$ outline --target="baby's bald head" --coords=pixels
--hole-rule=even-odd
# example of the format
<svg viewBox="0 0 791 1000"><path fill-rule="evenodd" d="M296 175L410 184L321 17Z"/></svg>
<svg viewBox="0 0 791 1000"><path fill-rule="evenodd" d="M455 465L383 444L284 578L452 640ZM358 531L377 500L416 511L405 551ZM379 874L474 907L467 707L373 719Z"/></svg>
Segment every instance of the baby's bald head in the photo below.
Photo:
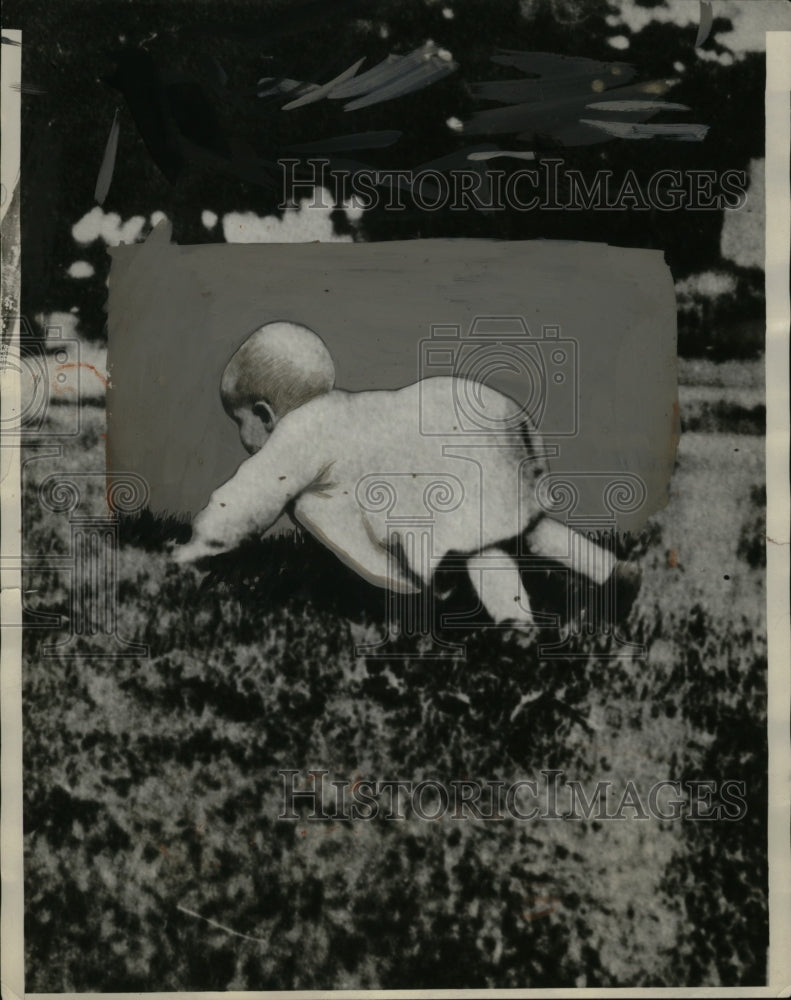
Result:
<svg viewBox="0 0 791 1000"><path fill-rule="evenodd" d="M333 362L323 341L306 326L279 320L262 326L247 338L228 363L222 377L220 391L224 409L239 425L243 443L249 452L257 451L263 444L277 421L287 413L316 397L330 391L334 387L335 374Z"/></svg>

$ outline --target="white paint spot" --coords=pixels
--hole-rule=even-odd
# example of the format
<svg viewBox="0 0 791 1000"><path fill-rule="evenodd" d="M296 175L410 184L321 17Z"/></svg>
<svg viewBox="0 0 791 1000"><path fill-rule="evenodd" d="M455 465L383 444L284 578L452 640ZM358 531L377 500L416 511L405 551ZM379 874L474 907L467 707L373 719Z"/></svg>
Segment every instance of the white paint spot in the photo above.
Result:
<svg viewBox="0 0 791 1000"><path fill-rule="evenodd" d="M82 279L89 278L94 275L95 271L94 267L87 261L78 260L71 264L67 272L70 277L78 279Z"/></svg>
<svg viewBox="0 0 791 1000"><path fill-rule="evenodd" d="M167 216L164 212L157 210L151 214L150 219L150 223L152 227L154 227L163 221L167 220Z"/></svg>
<svg viewBox="0 0 791 1000"><path fill-rule="evenodd" d="M344 202L343 207L350 222L356 222L362 217L364 209L361 201L354 196L346 202Z"/></svg>
<svg viewBox="0 0 791 1000"><path fill-rule="evenodd" d="M613 48L617 50L625 50L629 48L630 42L626 36L622 35L618 35L608 39L608 44Z"/></svg>
<svg viewBox="0 0 791 1000"><path fill-rule="evenodd" d="M441 48L437 49L435 54L442 60L449 63L453 59L451 51Z"/></svg>
<svg viewBox="0 0 791 1000"><path fill-rule="evenodd" d="M696 49L697 57L703 61L716 62L724 66L732 66L735 60L734 55L730 52L726 51L719 53L710 49Z"/></svg>
<svg viewBox="0 0 791 1000"><path fill-rule="evenodd" d="M731 260L740 266L764 268L765 261L765 159L752 159L750 163L750 175L746 201L742 209L724 212L721 236L721 254L723 258Z"/></svg>
<svg viewBox="0 0 791 1000"><path fill-rule="evenodd" d="M209 210L204 210L201 215L201 221L204 227L209 230L213 229L217 224L218 218L217 214Z"/></svg>
<svg viewBox="0 0 791 1000"><path fill-rule="evenodd" d="M736 279L732 274L713 270L691 275L685 279L676 283L675 290L680 306L699 298L714 299L726 294L731 293L736 290Z"/></svg>
<svg viewBox="0 0 791 1000"><path fill-rule="evenodd" d="M733 29L715 35L713 40L736 53L752 51L765 51L765 33L770 30L791 30L791 4L779 3L775 0L713 0L713 19L724 18L732 23ZM640 32L650 23L672 23L680 26L699 25L700 4L691 0L665 0L662 6L643 7L630 0L609 0L617 9L619 14L607 16L609 26L624 25L634 32ZM709 49L700 49L697 54L703 59L717 59L717 55Z"/></svg>
<svg viewBox="0 0 791 1000"><path fill-rule="evenodd" d="M463 129L463 122L455 116L452 116L446 120L447 127L454 131L459 132Z"/></svg>
<svg viewBox="0 0 791 1000"><path fill-rule="evenodd" d="M713 6L715 20L718 16L727 18L733 23L733 29L716 35L715 40L735 53L754 51L764 52L766 48L766 32L771 30L780 31L791 31L791 3L777 3L772 0L730 0L726 2L718 0Z"/></svg>
<svg viewBox="0 0 791 1000"><path fill-rule="evenodd" d="M680 61L676 61L673 65L674 70L679 73L684 72L686 68L685 64Z"/></svg>
<svg viewBox="0 0 791 1000"><path fill-rule="evenodd" d="M448 7L444 7L442 11L443 17L449 20L451 20L455 17L455 13L452 9Z"/></svg>
<svg viewBox="0 0 791 1000"><path fill-rule="evenodd" d="M101 238L109 246L134 243L140 236L146 221L143 216L135 216L122 223L120 215L116 213L105 213L100 206L95 206L72 227L72 235L75 241L83 245L88 245Z"/></svg>
<svg viewBox="0 0 791 1000"><path fill-rule="evenodd" d="M232 212L224 215L222 221L224 239L229 243L259 243L354 242L351 234L338 235L334 231L331 215L335 208L332 196L324 189L317 189L313 199L302 199L297 207L289 207L280 219L274 215L262 217L253 212ZM350 221L355 221L363 210L356 204L345 207Z"/></svg>

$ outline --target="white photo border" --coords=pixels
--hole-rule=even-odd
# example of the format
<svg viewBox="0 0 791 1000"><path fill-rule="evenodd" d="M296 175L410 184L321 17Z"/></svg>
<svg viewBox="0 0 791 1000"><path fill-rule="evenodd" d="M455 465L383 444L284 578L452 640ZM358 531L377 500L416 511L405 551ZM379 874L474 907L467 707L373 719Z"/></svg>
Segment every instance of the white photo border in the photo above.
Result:
<svg viewBox="0 0 791 1000"><path fill-rule="evenodd" d="M789 297L789 269L791 238L791 32L767 32L766 143L766 325L767 621L769 644L768 742L769 746L769 818L768 835L770 939L767 986L756 987L476 990L157 992L143 994L97 993L71 994L83 998L143 996L173 1000L196 996L206 1000L342 996L355 997L583 997L765 997L791 996L791 844L789 840L791 752L789 733L791 630L789 607L791 494L789 490L789 331L791 316ZM2 739L0 833L2 856L1 977L3 1000L30 997L34 1000L56 1000L65 994L25 994L24 989L24 939L22 771L21 628L3 624L0 666ZM18 622L21 612L20 443L6 439L3 444L0 507L2 511L2 622ZM2 152L3 216L20 181L21 31L4 29L2 72ZM3 369L3 417L20 406L19 381L11 369ZM5 316L19 313L2 288ZM18 340L19 322L10 334Z"/></svg>

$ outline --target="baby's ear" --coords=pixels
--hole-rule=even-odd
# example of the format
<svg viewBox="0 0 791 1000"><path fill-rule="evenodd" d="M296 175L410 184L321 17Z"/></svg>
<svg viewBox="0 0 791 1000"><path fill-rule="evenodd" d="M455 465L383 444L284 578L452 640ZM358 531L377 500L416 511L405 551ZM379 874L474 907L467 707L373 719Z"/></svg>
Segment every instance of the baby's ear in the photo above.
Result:
<svg viewBox="0 0 791 1000"><path fill-rule="evenodd" d="M274 428L277 418L275 413L270 404L264 400L260 400L252 405L252 411L257 418L261 420L267 430L271 432Z"/></svg>

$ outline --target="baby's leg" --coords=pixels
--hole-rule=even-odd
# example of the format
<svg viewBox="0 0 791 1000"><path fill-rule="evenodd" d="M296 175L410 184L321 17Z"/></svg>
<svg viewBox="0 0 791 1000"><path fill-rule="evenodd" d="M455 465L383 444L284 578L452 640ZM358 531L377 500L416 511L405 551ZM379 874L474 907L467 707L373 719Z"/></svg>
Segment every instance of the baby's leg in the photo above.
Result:
<svg viewBox="0 0 791 1000"><path fill-rule="evenodd" d="M512 622L517 625L532 626L535 622L528 596L522 583L518 566L506 552L496 547L490 547L468 558L467 563L468 573L476 593L487 612L496 623ZM499 565L492 565L495 559Z"/></svg>
<svg viewBox="0 0 791 1000"><path fill-rule="evenodd" d="M542 517L527 533L531 554L556 561L598 584L602 584L609 579L617 563L616 556L563 524L548 517Z"/></svg>
<svg viewBox="0 0 791 1000"><path fill-rule="evenodd" d="M536 525L526 533L532 554L559 562L578 574L591 580L597 587L599 595L596 613L603 622L626 619L640 590L642 573L639 565L635 562L619 561L614 553L605 549L564 525L544 516Z"/></svg>

